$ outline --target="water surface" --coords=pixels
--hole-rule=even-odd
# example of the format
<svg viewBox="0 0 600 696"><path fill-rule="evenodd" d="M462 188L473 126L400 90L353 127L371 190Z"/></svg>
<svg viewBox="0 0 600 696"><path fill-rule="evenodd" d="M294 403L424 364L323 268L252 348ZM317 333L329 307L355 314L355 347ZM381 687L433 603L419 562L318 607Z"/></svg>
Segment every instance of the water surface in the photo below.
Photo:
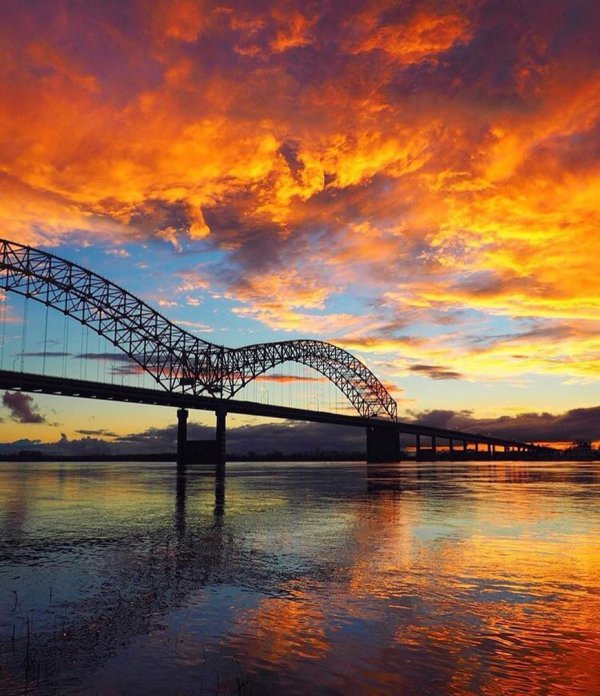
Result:
<svg viewBox="0 0 600 696"><path fill-rule="evenodd" d="M600 688L600 477L595 463L410 463L381 467L357 463L228 464L226 477L191 467L186 478L177 480L173 464L91 463L0 464L0 693L117 694L599 694Z"/></svg>

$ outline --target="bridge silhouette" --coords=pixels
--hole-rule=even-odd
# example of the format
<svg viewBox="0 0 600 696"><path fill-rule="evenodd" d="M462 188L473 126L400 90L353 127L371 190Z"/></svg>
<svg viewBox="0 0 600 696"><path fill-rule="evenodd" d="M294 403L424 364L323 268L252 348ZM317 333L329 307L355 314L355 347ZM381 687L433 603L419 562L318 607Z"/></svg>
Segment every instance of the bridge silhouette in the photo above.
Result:
<svg viewBox="0 0 600 696"><path fill-rule="evenodd" d="M32 300L75 320L108 341L151 378L156 387L144 388L14 370L0 370L0 388L66 396L177 407L178 420L178 462L180 466L196 461L225 462L226 415L233 413L362 427L366 430L367 460L371 462L394 462L400 459L399 434L414 435L416 456L424 454L421 437L430 438L429 455L436 455L440 439L447 442L448 451L466 454L471 445L477 452L482 445L494 456L497 446L507 452L535 452L543 449L531 443L403 422L397 419L397 404L383 384L364 363L347 351L330 343L305 339L263 343L231 348L208 342L181 328L126 290L88 269L50 253L7 240L0 240L0 289ZM279 365L292 362L299 363L321 374L344 395L358 414L348 415L317 410L272 405L234 398L245 386ZM216 437L208 441L187 441L187 421L189 409L210 410L216 414Z"/></svg>

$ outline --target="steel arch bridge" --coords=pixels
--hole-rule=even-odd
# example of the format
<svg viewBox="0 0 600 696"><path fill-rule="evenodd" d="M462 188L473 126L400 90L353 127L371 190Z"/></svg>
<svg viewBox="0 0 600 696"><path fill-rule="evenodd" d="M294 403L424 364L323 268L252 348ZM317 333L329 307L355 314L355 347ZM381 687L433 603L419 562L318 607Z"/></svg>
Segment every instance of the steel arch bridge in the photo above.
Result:
<svg viewBox="0 0 600 696"><path fill-rule="evenodd" d="M205 341L180 328L131 293L90 270L52 254L7 240L0 240L0 289L30 298L73 318L105 338L148 373L161 387L170 392L230 399L254 378L285 362L297 362L316 370L338 387L363 418L382 417L397 421L397 405L385 387L365 365L350 353L330 343L314 340L294 340L250 345L238 348L230 348Z"/></svg>

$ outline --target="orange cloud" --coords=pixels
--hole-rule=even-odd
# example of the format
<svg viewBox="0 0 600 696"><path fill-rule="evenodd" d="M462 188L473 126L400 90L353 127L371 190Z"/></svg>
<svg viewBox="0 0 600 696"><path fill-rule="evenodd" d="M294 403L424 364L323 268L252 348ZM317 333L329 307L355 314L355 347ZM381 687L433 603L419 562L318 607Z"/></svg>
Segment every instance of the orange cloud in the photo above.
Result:
<svg viewBox="0 0 600 696"><path fill-rule="evenodd" d="M184 270L174 284L186 293L200 286L235 302L237 316L256 319L269 329L375 338L381 353L391 352L398 335L385 327L404 317L429 348L419 355L413 345L407 361L468 375L515 376L532 370L590 380L597 375L600 358L594 339L577 334L581 322L598 322L600 283L590 264L600 253L599 223L600 67L595 49L599 17L586 7L577 21L558 2L541 13L533 3L517 14L470 2L408 5L385 0L307 10L296 2L267 4L260 13L251 1L235 8L181 0L118 7L59 4L38 14L19 3L9 7L2 29L0 184L0 213L5 237L45 246L59 245L75 233L90 242L166 242L178 252L192 249L219 252L218 268L209 269L195 282ZM527 360L515 360L497 346L476 353L463 341L439 338L439 326L461 321L470 310L489 328L497 321L566 321L576 332L552 346L526 345ZM469 371L457 364L465 353L472 359ZM404 356L396 355L396 375Z"/></svg>
<svg viewBox="0 0 600 696"><path fill-rule="evenodd" d="M276 374L268 374L260 375L255 378L256 381L266 381L283 383L300 382L328 382L327 378L323 377L315 377L307 375L301 376L297 376L289 374Z"/></svg>
<svg viewBox="0 0 600 696"><path fill-rule="evenodd" d="M144 12L156 36L188 43L193 42L210 23L211 8L201 0L153 0L144 3Z"/></svg>
<svg viewBox="0 0 600 696"><path fill-rule="evenodd" d="M288 8L284 6L280 7L276 6L274 9L274 14L278 21L278 28L276 36L271 45L272 50L276 53L282 52L290 49L305 46L311 43L313 39L310 32L312 26L313 26L315 19L310 19L296 9Z"/></svg>
<svg viewBox="0 0 600 696"><path fill-rule="evenodd" d="M375 26L373 14L366 14L364 26L367 30L364 37L354 44L352 50L357 53L379 49L384 51L402 64L412 64L436 57L449 49L458 42L468 42L472 36L467 18L458 14L436 14L421 10L405 21L398 24Z"/></svg>

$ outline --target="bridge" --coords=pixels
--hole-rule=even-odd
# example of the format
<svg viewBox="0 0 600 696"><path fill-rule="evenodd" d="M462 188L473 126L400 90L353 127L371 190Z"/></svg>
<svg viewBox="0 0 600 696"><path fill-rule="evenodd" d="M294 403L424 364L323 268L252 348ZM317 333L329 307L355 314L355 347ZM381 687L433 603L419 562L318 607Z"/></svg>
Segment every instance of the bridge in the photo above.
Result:
<svg viewBox="0 0 600 696"><path fill-rule="evenodd" d="M447 441L449 450L486 447L492 455L498 446L506 452L535 452L542 449L528 443L398 421L396 403L380 380L354 355L330 343L306 339L264 343L231 348L208 342L179 327L144 302L111 281L77 264L47 252L7 240L0 240L0 289L45 306L47 319L49 309L77 322L110 343L152 381L153 387L131 386L14 370L0 370L0 388L75 397L169 406L178 408L178 463L182 466L192 461L205 460L225 462L226 413L234 413L345 425L364 428L367 436L367 460L373 462L392 462L400 459L399 434L414 435L417 457L423 452L421 437L430 438L429 453L435 455L440 440ZM290 362L301 364L320 374L341 392L357 413L352 415L302 408L279 406L233 398L247 385L279 365ZM210 410L216 414L216 438L209 441L187 441L187 421L189 409Z"/></svg>

